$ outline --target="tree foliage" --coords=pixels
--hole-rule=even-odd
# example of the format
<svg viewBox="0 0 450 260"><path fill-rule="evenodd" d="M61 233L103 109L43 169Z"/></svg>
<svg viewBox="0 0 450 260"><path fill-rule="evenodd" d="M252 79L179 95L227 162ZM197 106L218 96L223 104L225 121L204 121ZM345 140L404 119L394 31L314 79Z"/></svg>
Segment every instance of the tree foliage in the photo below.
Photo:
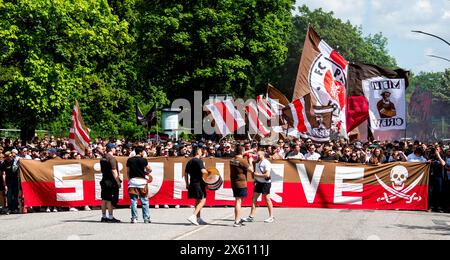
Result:
<svg viewBox="0 0 450 260"><path fill-rule="evenodd" d="M333 12L326 12L321 9L311 10L305 5L298 8L299 14L292 18L293 27L293 31L287 44L289 49L288 58L284 66L278 71L272 74L271 81L286 93L287 97L292 95L303 46L306 36L307 28L310 23L323 40L338 51L350 62L359 62L373 64L389 68L397 67L395 59L388 54L387 47L387 39L381 34L370 35L365 37L362 32L362 28L354 26L348 21L345 22L340 19L334 17Z"/></svg>
<svg viewBox="0 0 450 260"><path fill-rule="evenodd" d="M1 70L7 73L0 78L2 99L1 108L6 113L15 112L11 120L23 129L36 127L50 122L67 130L70 125L70 115L74 99L79 99L83 113L89 126L98 133L116 135L124 128L123 123L130 121L138 92L134 91L138 82L138 76L135 69L135 64L128 51L134 42L134 37L128 31L129 23L111 12L111 8L106 0L27 0L11 1L5 0L0 3L0 52ZM160 91L159 95L164 101L164 94Z"/></svg>
<svg viewBox="0 0 450 260"><path fill-rule="evenodd" d="M194 90L202 90L205 98L210 94L231 94L237 97L253 97L264 92L267 83L271 82L282 88L289 97L292 91L308 23L312 24L321 36L331 45L339 50L348 60L371 63L388 67L395 67L395 60L387 54L385 37L380 34L364 37L361 29L333 17L333 13L327 13L320 9L313 11L304 6L300 8L300 15L293 17L291 12L296 0L151 0L0 0L0 103L0 127L13 126L32 132L36 127L68 133L74 98L78 100L86 123L92 130L92 136L123 136L139 138L145 136L146 130L135 125L134 107L137 102L145 113L157 102L160 108L176 98L191 98Z"/></svg>
<svg viewBox="0 0 450 260"><path fill-rule="evenodd" d="M154 84L171 90L168 94L172 98L185 97L194 90L203 90L205 97L209 94L234 94L240 97L255 93L254 87L261 88L266 84L266 80L259 80L262 68L270 68L277 67L284 63L287 51L286 42L291 30L291 10L295 1L291 0L263 1L259 0L244 0L240 1L226 0L219 1L207 0L176 0L174 1L140 1L139 8L141 21L138 26L139 36L138 43L140 47L141 71L147 72L146 78Z"/></svg>

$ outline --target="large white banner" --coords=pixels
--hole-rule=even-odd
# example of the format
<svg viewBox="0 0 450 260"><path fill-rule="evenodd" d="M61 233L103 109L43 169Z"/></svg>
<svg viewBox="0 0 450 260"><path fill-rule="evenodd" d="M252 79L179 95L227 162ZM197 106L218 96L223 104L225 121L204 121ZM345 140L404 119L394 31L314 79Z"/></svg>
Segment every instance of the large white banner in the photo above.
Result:
<svg viewBox="0 0 450 260"><path fill-rule="evenodd" d="M363 81L363 87L364 93L369 102L369 109L370 121L372 130L384 131L397 130L405 130L407 125L406 117L405 80L403 79L391 79L380 77L376 77Z"/></svg>

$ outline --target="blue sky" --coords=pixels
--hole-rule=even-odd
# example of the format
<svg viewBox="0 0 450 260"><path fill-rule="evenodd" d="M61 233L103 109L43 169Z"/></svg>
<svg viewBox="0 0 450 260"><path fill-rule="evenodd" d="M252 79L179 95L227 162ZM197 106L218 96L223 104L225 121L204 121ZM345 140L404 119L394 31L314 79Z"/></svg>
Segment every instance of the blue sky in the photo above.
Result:
<svg viewBox="0 0 450 260"><path fill-rule="evenodd" d="M395 57L399 66L417 73L421 71L432 72L443 71L447 68L450 68L450 63L445 61L428 57L426 55L436 55L450 59L450 46L439 40L428 36L412 33L411 30L419 30L438 35L450 42L450 0L297 0L297 5L307 4L311 9L322 8L327 11L333 11L336 17L340 18L345 21L349 20L353 24L362 26L364 35L374 34L380 32L389 39L388 49L391 55Z"/></svg>

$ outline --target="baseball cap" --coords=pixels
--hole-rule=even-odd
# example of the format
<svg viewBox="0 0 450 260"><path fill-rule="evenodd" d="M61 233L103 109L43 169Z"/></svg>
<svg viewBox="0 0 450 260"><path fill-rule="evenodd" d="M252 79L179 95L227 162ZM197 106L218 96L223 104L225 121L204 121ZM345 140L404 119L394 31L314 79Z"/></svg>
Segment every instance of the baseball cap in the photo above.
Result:
<svg viewBox="0 0 450 260"><path fill-rule="evenodd" d="M111 149L116 148L116 145L114 143L110 143L106 145L106 148L109 150L113 150Z"/></svg>
<svg viewBox="0 0 450 260"><path fill-rule="evenodd" d="M18 150L17 149L13 149L12 151L11 149L11 153L13 153L18 154Z"/></svg>
<svg viewBox="0 0 450 260"><path fill-rule="evenodd" d="M9 151L7 151L4 155L7 157L11 155L11 152Z"/></svg>

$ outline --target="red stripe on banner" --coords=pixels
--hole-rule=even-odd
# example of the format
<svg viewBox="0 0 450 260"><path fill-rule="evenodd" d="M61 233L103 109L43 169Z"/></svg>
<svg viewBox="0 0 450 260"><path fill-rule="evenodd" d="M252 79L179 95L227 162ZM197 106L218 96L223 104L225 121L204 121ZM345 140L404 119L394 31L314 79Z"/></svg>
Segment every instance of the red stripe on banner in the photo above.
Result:
<svg viewBox="0 0 450 260"><path fill-rule="evenodd" d="M232 115L228 108L224 102L220 102L215 104L216 108L218 109L222 116L225 123L228 127L228 129L232 132L236 131L238 128L238 124L233 114Z"/></svg>
<svg viewBox="0 0 450 260"><path fill-rule="evenodd" d="M316 194L312 198L310 193L308 197L315 199L309 203L303 187L302 183L285 183L280 186L282 187L281 192L277 192L276 185L272 185L272 197L274 206L278 207L295 208L316 208L382 210L418 210L423 211L428 209L428 186L422 185L417 186L406 195L410 196L416 193L416 196L421 196L419 202L418 198L411 203L407 200L402 198L394 197L379 185L364 185L362 192L343 192L341 195L336 192L337 188L332 184L319 184ZM83 181L83 201L56 201L56 195L57 191L53 182L23 182L22 186L24 194L25 207L38 206L79 207L88 205L91 206L101 206L101 200L95 198L95 185L94 181ZM183 191L179 199L175 198L174 193L174 181L164 181L157 194L150 199L150 205L160 204L190 206L196 202L187 198L187 192ZM227 194L225 198L220 198L218 192L207 191L207 206L230 206L235 204L232 194L230 181L226 181L223 189L220 190L220 194ZM248 184L248 196L243 202L243 206L251 206L251 199L255 185L250 181ZM360 205L342 204L337 202L347 198L352 197L363 201ZM119 201L119 205L130 205L129 195L126 189L123 191L124 198ZM263 201L259 205L266 205ZM125 180L124 187L128 184ZM383 200L387 197L389 201Z"/></svg>
<svg viewBox="0 0 450 260"><path fill-rule="evenodd" d="M298 122L297 126L295 126L300 133L306 133L308 132L307 128L305 124L305 119L303 115L303 111L304 109L301 100L295 100L293 103L295 110L297 114Z"/></svg>

